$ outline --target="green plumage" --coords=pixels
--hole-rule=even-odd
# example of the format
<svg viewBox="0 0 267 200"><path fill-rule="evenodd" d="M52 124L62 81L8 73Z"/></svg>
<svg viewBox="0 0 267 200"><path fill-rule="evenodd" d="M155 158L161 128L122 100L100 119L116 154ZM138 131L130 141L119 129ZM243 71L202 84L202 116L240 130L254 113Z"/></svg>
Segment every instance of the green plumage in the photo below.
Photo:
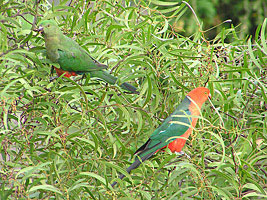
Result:
<svg viewBox="0 0 267 200"><path fill-rule="evenodd" d="M116 84L117 78L113 76L103 69L107 69L107 65L101 64L96 61L89 55L87 51L82 48L78 43L63 34L57 25L55 21L51 20L46 20L40 23L43 28L46 49L48 58L53 62L59 64L61 69L65 71L74 72L77 74L83 74L90 73L91 77L96 77L101 79L111 84ZM124 83L120 86L124 89L132 92L137 94L136 88L128 83Z"/></svg>
<svg viewBox="0 0 267 200"><path fill-rule="evenodd" d="M188 129L191 123L191 114L189 110L189 106L191 102L187 97L186 97L172 114L164 120L164 122L153 132L148 141L135 152L140 158L145 157L148 155L152 154L152 155L158 150L166 146L171 142L175 140L177 138L171 138L174 137L178 137L183 135ZM169 123L171 122L180 122L178 123ZM186 124L187 125L182 125L182 124ZM175 117L178 116L180 117Z"/></svg>

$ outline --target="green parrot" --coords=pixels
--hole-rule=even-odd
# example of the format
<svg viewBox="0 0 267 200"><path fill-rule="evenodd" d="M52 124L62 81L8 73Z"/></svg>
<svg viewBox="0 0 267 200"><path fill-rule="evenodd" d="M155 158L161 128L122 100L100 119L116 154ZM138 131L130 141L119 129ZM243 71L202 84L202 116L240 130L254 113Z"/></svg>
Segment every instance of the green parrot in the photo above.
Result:
<svg viewBox="0 0 267 200"><path fill-rule="evenodd" d="M189 92L185 98L172 114L164 120L164 121L152 134L145 144L142 145L135 153L136 156L135 161L125 170L129 173L134 169L138 167L141 163L148 159L161 149L167 147L173 152L180 152L185 144L187 139L196 125L198 118L196 117L200 115L200 110L203 104L208 98L210 95L210 90L204 87L199 87ZM122 174L118 177L121 179L126 176ZM114 187L118 182L114 182L111 187Z"/></svg>
<svg viewBox="0 0 267 200"><path fill-rule="evenodd" d="M96 77L101 79L111 84L116 84L117 78L113 76L107 71L104 69L107 69L107 66L99 63L90 56L87 51L82 48L78 43L63 34L58 26L55 21L51 20L46 20L39 23L40 27L39 31L43 34L47 53L47 56L51 61L60 65L60 69L58 68L54 68L59 76L65 73L64 76L68 77L72 76L76 76L81 74L85 74L89 73L91 77ZM121 83L120 87L133 93L139 93L135 87L128 83Z"/></svg>

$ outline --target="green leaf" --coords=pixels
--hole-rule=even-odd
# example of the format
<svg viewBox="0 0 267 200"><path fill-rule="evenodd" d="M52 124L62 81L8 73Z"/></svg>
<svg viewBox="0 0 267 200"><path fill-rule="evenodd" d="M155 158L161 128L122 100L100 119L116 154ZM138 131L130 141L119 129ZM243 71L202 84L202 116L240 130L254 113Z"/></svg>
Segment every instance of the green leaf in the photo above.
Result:
<svg viewBox="0 0 267 200"><path fill-rule="evenodd" d="M29 191L29 193L36 192L34 191L40 190L49 191L62 195L64 194L57 188L51 185L43 184L45 185L33 186Z"/></svg>

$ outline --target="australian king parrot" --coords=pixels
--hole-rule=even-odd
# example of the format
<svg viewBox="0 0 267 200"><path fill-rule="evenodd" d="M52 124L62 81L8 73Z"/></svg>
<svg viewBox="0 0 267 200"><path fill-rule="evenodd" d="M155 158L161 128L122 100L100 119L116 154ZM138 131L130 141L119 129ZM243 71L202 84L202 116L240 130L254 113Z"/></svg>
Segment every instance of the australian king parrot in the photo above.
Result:
<svg viewBox="0 0 267 200"><path fill-rule="evenodd" d="M138 167L141 163L148 159L152 156L158 151L166 147L167 147L173 152L180 152L185 144L187 139L196 125L201 108L203 104L208 98L210 95L210 90L204 87L198 87L187 94L185 98L171 115L165 119L161 125L154 131L150 137L135 153L136 156L135 161L125 170L129 173L134 169ZM118 177L121 179L126 176L122 174ZM111 185L114 187L118 182L115 182Z"/></svg>
<svg viewBox="0 0 267 200"><path fill-rule="evenodd" d="M55 67L56 72L59 76L63 74L67 77L85 74L89 73L91 77L96 77L101 79L110 84L116 84L117 78L113 76L107 71L104 69L107 69L107 65L101 64L99 63L90 56L89 53L73 40L63 34L57 24L54 20L44 20L39 24L40 26L39 32L41 32L44 37L47 56L53 63L59 63L60 69ZM138 93L136 88L130 84L125 82L120 85L120 87L133 93Z"/></svg>

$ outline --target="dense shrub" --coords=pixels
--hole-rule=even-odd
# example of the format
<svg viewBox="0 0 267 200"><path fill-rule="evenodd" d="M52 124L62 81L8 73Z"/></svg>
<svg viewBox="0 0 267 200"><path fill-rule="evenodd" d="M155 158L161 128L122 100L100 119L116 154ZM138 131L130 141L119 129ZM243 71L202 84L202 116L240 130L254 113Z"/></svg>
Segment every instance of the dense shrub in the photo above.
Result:
<svg viewBox="0 0 267 200"><path fill-rule="evenodd" d="M250 37L245 38L239 37L234 27L224 29L212 40L208 40L204 31L196 19L192 26L197 27L196 32L189 37L180 35L170 22L172 18L154 6L161 1L140 1L136 3L129 1L71 1L69 6L65 0L56 5L50 4L46 1L10 1L0 2L1 15L0 32L0 73L1 122L0 139L0 199L163 199L256 199L267 198L266 186L267 174L266 168L267 164L267 126L267 72L266 19L259 24L253 42ZM206 84L211 91L213 100L203 106L203 120L200 120L194 133L183 149L188 156L172 154L168 151L158 153L125 178L114 189L110 185L130 163L134 152L175 108L189 90ZM117 86L113 86L89 77L60 78L54 79L50 72L52 64L45 58L43 37L36 30L40 21L49 18L55 18L64 33L75 40L97 60L108 65L113 74L119 77L120 82L127 81L139 88L140 95L128 94ZM175 3L170 4L175 17L190 11L185 4Z"/></svg>

